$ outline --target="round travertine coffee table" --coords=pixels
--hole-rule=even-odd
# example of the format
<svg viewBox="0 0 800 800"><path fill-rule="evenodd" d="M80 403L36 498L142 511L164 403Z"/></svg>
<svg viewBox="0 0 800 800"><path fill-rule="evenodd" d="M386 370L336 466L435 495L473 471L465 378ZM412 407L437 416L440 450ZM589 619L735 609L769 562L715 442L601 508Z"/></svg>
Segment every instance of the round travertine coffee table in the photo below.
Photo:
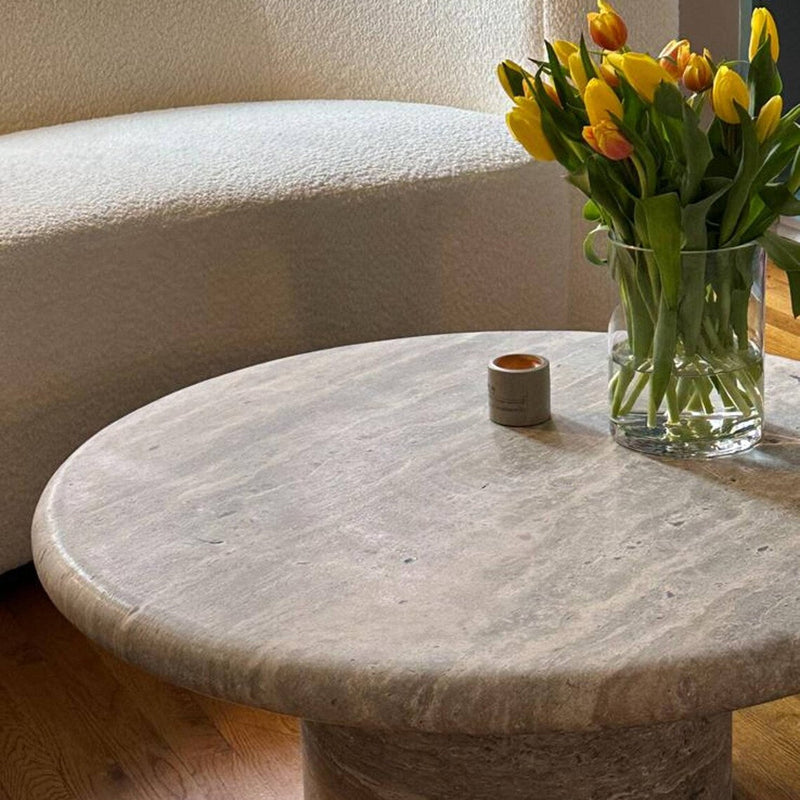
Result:
<svg viewBox="0 0 800 800"><path fill-rule="evenodd" d="M82 631L113 652L171 681L214 696L304 717L305 797L314 800L573 800L730 798L730 710L800 691L800 363L770 358L767 367L768 429L764 445L746 456L703 462L655 460L619 447L607 435L605 337L597 334L516 332L451 335L382 342L313 353L265 364L194 386L139 410L96 435L62 466L42 496L33 527L38 572L53 601ZM551 360L553 421L535 429L501 428L487 418L486 365L494 355L517 350L542 353Z"/></svg>

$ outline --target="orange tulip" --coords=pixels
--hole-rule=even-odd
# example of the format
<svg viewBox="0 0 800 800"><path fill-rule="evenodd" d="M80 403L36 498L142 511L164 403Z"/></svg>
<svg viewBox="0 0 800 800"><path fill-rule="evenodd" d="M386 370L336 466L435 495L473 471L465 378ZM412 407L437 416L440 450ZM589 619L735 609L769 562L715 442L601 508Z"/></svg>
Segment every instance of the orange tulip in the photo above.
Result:
<svg viewBox="0 0 800 800"><path fill-rule="evenodd" d="M606 50L618 50L626 44L628 33L627 28L623 19L606 0L598 0L598 6L599 12L592 12L587 15L591 37L596 44Z"/></svg>
<svg viewBox="0 0 800 800"><path fill-rule="evenodd" d="M584 126L582 133L584 140L597 152L611 160L623 160L631 156L634 150L633 145L610 120L604 120L593 126Z"/></svg>
<svg viewBox="0 0 800 800"><path fill-rule="evenodd" d="M659 62L662 67L672 78L676 80L680 79L684 72L689 60L691 54L689 41L685 39L680 40L672 40L666 45L659 55Z"/></svg>
<svg viewBox="0 0 800 800"><path fill-rule="evenodd" d="M702 92L708 89L712 86L714 77L711 65L706 57L693 53L690 56L682 76L684 85L689 91L697 93Z"/></svg>
<svg viewBox="0 0 800 800"><path fill-rule="evenodd" d="M555 87L545 81L542 81L543 86L545 91L553 102L562 108L562 104ZM531 87L533 83L526 80L523 83L523 89L524 97L529 99L536 100L535 92Z"/></svg>
<svg viewBox="0 0 800 800"><path fill-rule="evenodd" d="M620 83L619 77L615 70L608 64L605 57L604 57L598 68L599 75L608 85L614 88L619 87Z"/></svg>

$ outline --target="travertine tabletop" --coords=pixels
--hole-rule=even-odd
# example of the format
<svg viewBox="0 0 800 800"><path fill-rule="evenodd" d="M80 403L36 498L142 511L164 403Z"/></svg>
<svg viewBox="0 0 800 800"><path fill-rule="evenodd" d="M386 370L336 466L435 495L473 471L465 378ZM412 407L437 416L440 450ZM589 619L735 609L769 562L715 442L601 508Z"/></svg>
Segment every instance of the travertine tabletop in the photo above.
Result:
<svg viewBox="0 0 800 800"><path fill-rule="evenodd" d="M196 385L139 410L99 433L62 465L42 497L34 523L34 553L40 576L54 602L80 629L118 655L178 684L227 699L293 714L323 725L306 726L307 751L340 747L321 733L357 728L456 738L462 735L543 740L552 732L589 736L591 732L688 720L725 720L729 710L800 691L800 363L774 358L767 359L765 443L745 456L694 462L651 459L613 444L607 431L605 337L601 334L513 332L436 336L352 346L271 362ZM514 351L541 353L551 360L553 420L533 429L502 428L487 419L486 365L493 356ZM338 785L321 767L307 798L451 797L407 787L393 794ZM460 788L452 797L485 797ZM571 789L548 797L585 797ZM505 798L539 797L507 790Z"/></svg>

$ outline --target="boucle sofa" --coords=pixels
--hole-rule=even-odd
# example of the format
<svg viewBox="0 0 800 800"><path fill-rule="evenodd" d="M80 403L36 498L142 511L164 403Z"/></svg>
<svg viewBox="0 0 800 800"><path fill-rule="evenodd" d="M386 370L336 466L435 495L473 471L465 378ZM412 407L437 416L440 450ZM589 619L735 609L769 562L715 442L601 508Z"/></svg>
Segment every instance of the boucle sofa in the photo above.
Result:
<svg viewBox="0 0 800 800"><path fill-rule="evenodd" d="M0 30L0 292L3 325L0 352L0 499L0 573L30 560L29 524L37 498L51 473L72 450L102 426L158 396L225 371L295 352L377 338L480 328L596 328L604 325L611 300L578 256L583 227L557 164L534 164L508 137L500 113L508 105L492 74L497 60L534 53L542 37L576 36L586 10L584 2L517 0L410 0L399 5L372 0L196 0L190 3L103 3L68 0L56 4L14 3ZM644 3L618 2L634 30L650 32L642 45L657 46L677 30L677 0Z"/></svg>

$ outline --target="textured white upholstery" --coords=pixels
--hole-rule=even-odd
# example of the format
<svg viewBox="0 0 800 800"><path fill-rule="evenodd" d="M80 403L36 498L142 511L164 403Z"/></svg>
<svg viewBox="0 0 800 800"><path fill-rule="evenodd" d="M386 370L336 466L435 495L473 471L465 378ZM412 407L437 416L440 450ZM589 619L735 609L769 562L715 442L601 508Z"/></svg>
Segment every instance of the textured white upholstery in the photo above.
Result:
<svg viewBox="0 0 800 800"><path fill-rule="evenodd" d="M497 84L492 67L503 58L523 59L541 54L542 38L576 38L585 27L586 13L595 4L590 0L406 0L400 4L378 0L167 0L138 0L134 2L86 0L9 0L0 17L0 133L75 120L157 108L236 101L305 98L355 98L404 100L500 112L508 103ZM635 46L659 50L678 30L678 0L619 0L614 4L626 16Z"/></svg>
<svg viewBox="0 0 800 800"><path fill-rule="evenodd" d="M603 327L612 295L579 255L585 227L577 214L579 199L554 164L535 164L508 136L501 116L456 108L502 111L508 104L493 75L495 61L535 53L542 36L572 35L585 21L585 3L578 0L411 0L400 5L371 0L216 0L123 2L15 0L5 11L0 32L0 223L0 296L3 324L0 357L0 573L30 559L29 525L37 497L61 459L103 425L160 395L221 372L290 353L369 339L465 329ZM618 2L631 21L659 43L677 31L677 0ZM383 98L441 105L377 102ZM310 97L366 100L284 100Z"/></svg>

